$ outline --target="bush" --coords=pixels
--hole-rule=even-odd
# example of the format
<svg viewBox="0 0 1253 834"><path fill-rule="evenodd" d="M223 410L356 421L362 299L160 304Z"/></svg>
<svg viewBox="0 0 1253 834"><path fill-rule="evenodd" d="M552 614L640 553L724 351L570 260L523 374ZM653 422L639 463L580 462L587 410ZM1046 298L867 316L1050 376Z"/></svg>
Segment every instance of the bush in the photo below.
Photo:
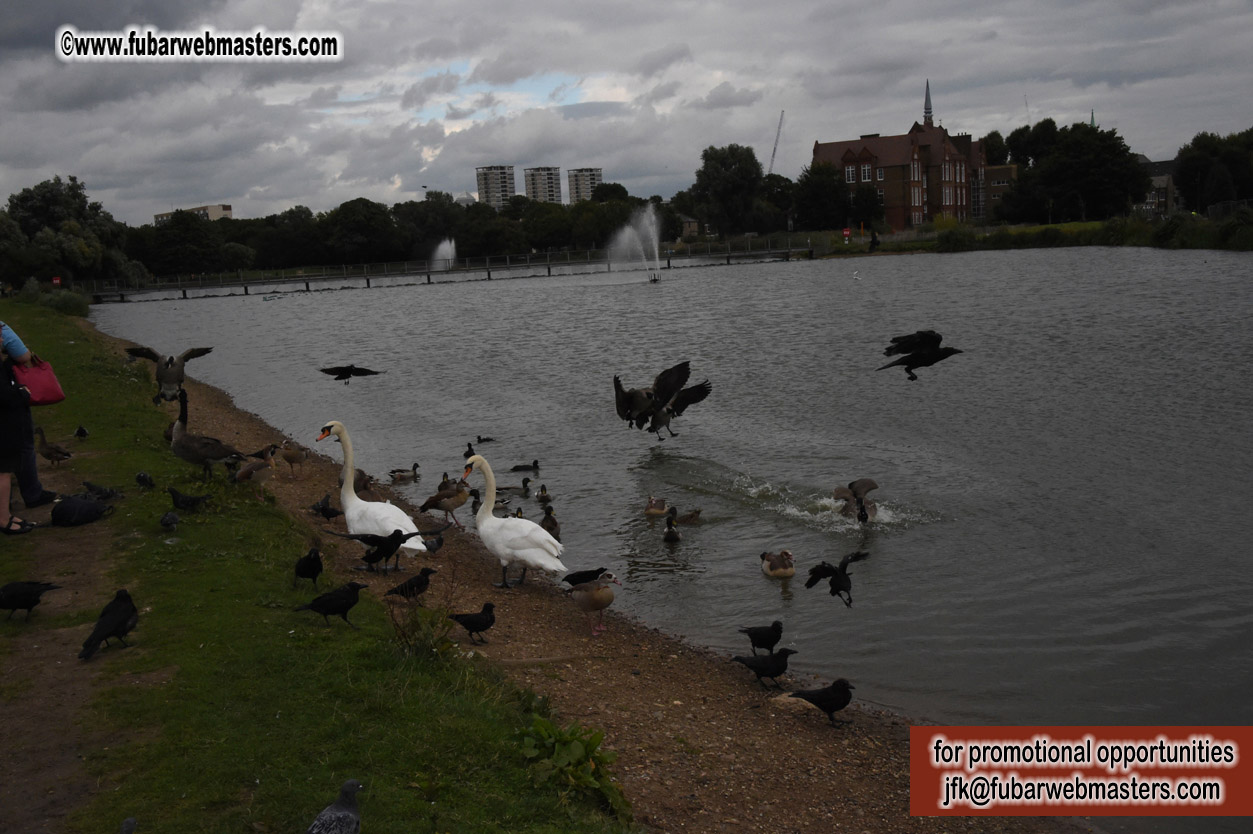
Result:
<svg viewBox="0 0 1253 834"><path fill-rule="evenodd" d="M86 317L90 314L90 303L87 297L71 290L46 288L37 280L28 280L17 293L17 299L23 302L48 307L62 314Z"/></svg>
<svg viewBox="0 0 1253 834"><path fill-rule="evenodd" d="M616 758L616 754L599 748L604 736L603 731L585 729L573 723L564 728L559 728L547 718L535 715L531 727L518 733L522 753L531 763L531 770L537 785L554 784L597 797L621 821L628 822L631 818L629 803L607 768Z"/></svg>
<svg viewBox="0 0 1253 834"><path fill-rule="evenodd" d="M972 229L965 227L959 227L940 231L936 239L935 251L948 253L957 252L972 251L977 248L976 235Z"/></svg>

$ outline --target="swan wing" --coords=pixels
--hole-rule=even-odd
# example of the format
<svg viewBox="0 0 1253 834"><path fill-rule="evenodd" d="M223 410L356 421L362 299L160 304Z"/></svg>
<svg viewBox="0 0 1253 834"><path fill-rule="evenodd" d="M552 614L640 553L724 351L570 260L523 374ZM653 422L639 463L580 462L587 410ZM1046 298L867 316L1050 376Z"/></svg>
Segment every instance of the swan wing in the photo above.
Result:
<svg viewBox="0 0 1253 834"><path fill-rule="evenodd" d="M491 551L502 560L519 562L548 571L567 571L559 558L564 546L537 524L527 519L494 517L486 524L479 527L480 536Z"/></svg>
<svg viewBox="0 0 1253 834"><path fill-rule="evenodd" d="M403 510L392 504L383 502L365 501L359 499L345 507L345 516L349 532L355 535L368 535L389 536L395 529L400 529L407 533L419 532L414 522ZM400 548L425 553L426 548L418 536L404 542Z"/></svg>

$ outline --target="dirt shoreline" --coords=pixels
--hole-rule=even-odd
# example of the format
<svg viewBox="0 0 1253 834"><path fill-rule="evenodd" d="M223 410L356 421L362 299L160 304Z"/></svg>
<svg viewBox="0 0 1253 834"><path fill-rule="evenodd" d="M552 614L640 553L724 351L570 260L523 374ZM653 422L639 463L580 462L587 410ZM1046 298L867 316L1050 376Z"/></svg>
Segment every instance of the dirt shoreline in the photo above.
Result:
<svg viewBox="0 0 1253 834"><path fill-rule="evenodd" d="M573 721L606 731L606 745L620 756L614 768L640 826L651 832L1032 832L1095 831L1085 820L1024 817L910 817L908 719L856 701L839 716L852 723L831 728L824 715L804 702L764 690L747 670L720 654L690 645L609 609L605 634L592 638L586 619L554 583L541 579L509 591L494 588L500 565L482 546L470 522L468 531L447 530L445 546L436 555L402 559L402 579L427 563L437 570L426 602L468 612L491 600L496 604L497 623L478 652L515 681L548 699L561 724ZM12 809L20 796L29 807L32 786L40 797L21 831L61 832L65 812L88 800L93 790L80 763L83 752L101 741L74 719L74 704L88 701L95 680L72 674L72 664L49 664L48 641L73 641L72 635L56 631L41 636L42 649L20 638L2 664L7 675L20 671L33 675L33 685L4 704L11 725L41 724L46 732L19 734L6 764L0 764L0 804ZM330 491L334 504L340 461L312 442L319 426L310 424L308 436L291 438L314 451L299 477L291 477L285 464L265 487L322 548L331 574L366 583L376 600L400 579L360 571L359 546L324 534L323 528L345 529L312 516L307 507ZM238 408L223 391L190 380L195 426L241 448L254 449L284 438L257 416ZM91 528L46 531L47 559L70 560L104 587L104 568L93 562ZM63 492L77 489L72 468L40 469L46 487ZM74 597L49 595L40 613L81 608ZM789 674L781 681L790 689L821 685ZM376 492L416 513L416 508L382 485ZM66 739L52 747L39 744L51 732L50 721ZM420 528L437 526L441 516L418 517ZM419 493L435 492L435 481L428 472ZM99 334L121 356L125 342ZM570 569L593 567L569 553ZM39 695L59 691L56 710ZM37 521L47 520L47 507L29 514ZM539 507L529 500L526 514L536 519ZM31 763L38 763L36 785L31 785ZM457 515L469 522L468 504Z"/></svg>

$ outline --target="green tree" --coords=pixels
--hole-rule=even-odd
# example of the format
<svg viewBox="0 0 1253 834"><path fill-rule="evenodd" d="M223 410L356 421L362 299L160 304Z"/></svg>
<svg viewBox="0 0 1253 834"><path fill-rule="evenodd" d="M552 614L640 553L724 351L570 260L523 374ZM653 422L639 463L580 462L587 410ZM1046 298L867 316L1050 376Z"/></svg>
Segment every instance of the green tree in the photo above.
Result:
<svg viewBox="0 0 1253 834"><path fill-rule="evenodd" d="M568 210L563 205L545 202L533 201L524 212L521 221L522 231L531 249L540 252L555 251L569 246L572 226Z"/></svg>
<svg viewBox="0 0 1253 834"><path fill-rule="evenodd" d="M834 164L820 162L804 168L798 178L795 188L795 210L798 229L811 231L843 228L846 224L850 209L850 198L842 173Z"/></svg>
<svg viewBox="0 0 1253 834"><path fill-rule="evenodd" d="M630 199L628 191L624 186L618 183L608 182L602 182L595 186L591 195L591 200L600 203L610 202L615 200L626 201Z"/></svg>
<svg viewBox="0 0 1253 834"><path fill-rule="evenodd" d="M223 269L222 250L224 243L221 229L212 222L194 213L180 210L173 212L169 219L154 229L151 249L144 263L152 273L162 276L215 272Z"/></svg>
<svg viewBox="0 0 1253 834"><path fill-rule="evenodd" d="M750 221L763 177L762 168L752 148L731 144L721 148L711 146L702 151L702 164L696 173L696 181L691 189L691 194L701 208L705 218L717 227L720 237L739 234L749 229Z"/></svg>
<svg viewBox="0 0 1253 834"><path fill-rule="evenodd" d="M404 256L403 239L387 206L364 198L358 198L343 203L324 217L319 224L325 237L330 255L334 262L347 264L375 262L400 259Z"/></svg>
<svg viewBox="0 0 1253 834"><path fill-rule="evenodd" d="M849 209L849 225L864 225L872 228L876 222L883 220L885 213L883 203L875 186L867 184L858 185L852 197Z"/></svg>
<svg viewBox="0 0 1253 834"><path fill-rule="evenodd" d="M1192 211L1203 212L1214 202L1230 199L1253 199L1253 127L1245 131L1223 137L1207 132L1198 133L1190 142L1179 149L1175 158L1174 181L1184 203Z"/></svg>
<svg viewBox="0 0 1253 834"><path fill-rule="evenodd" d="M999 131L994 130L983 137L981 141L983 145L986 164L990 166L1006 165L1009 160L1009 150L1005 140Z"/></svg>

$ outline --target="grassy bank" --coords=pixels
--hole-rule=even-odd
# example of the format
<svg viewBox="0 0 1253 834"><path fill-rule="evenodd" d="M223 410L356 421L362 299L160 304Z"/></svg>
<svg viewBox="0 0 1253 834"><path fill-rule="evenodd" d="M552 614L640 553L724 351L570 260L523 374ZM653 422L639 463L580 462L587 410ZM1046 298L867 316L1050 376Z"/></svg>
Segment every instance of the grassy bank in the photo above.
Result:
<svg viewBox="0 0 1253 834"><path fill-rule="evenodd" d="M93 526L93 544L108 567L108 587L92 605L70 614L0 621L0 653L10 653L18 641L68 628L80 641L114 588L127 587L142 612L131 650L104 650L86 665L69 656L57 659L98 680L83 729L110 740L85 752L86 765L100 789L68 821L70 831L113 831L127 815L139 818L141 831L182 832L302 831L349 777L367 785L359 800L366 831L614 832L626 830L606 810L599 773L586 791L573 786L592 753L558 738L547 761L571 776L538 786L519 738L545 706L473 658L443 643L444 651L404 651L382 603L365 595L350 614L359 632L336 620L329 629L314 613L291 610L314 596L307 583L291 588L291 565L309 546L309 529L274 504L218 478L204 486L161 440L168 412L152 407L151 364L123 362L107 341L78 320L44 307L0 300L0 316L56 367L68 400L35 413L50 438L67 438L80 423L92 432L69 463L74 477L126 490L113 515ZM63 530L52 528L5 540L0 548L0 582L29 578L71 583L49 554ZM141 493L132 479L142 469L163 486L212 495L210 510L185 517L172 537L156 521L171 505L165 492ZM39 695L10 678L0 692L7 706ZM349 579L323 576L323 588Z"/></svg>

